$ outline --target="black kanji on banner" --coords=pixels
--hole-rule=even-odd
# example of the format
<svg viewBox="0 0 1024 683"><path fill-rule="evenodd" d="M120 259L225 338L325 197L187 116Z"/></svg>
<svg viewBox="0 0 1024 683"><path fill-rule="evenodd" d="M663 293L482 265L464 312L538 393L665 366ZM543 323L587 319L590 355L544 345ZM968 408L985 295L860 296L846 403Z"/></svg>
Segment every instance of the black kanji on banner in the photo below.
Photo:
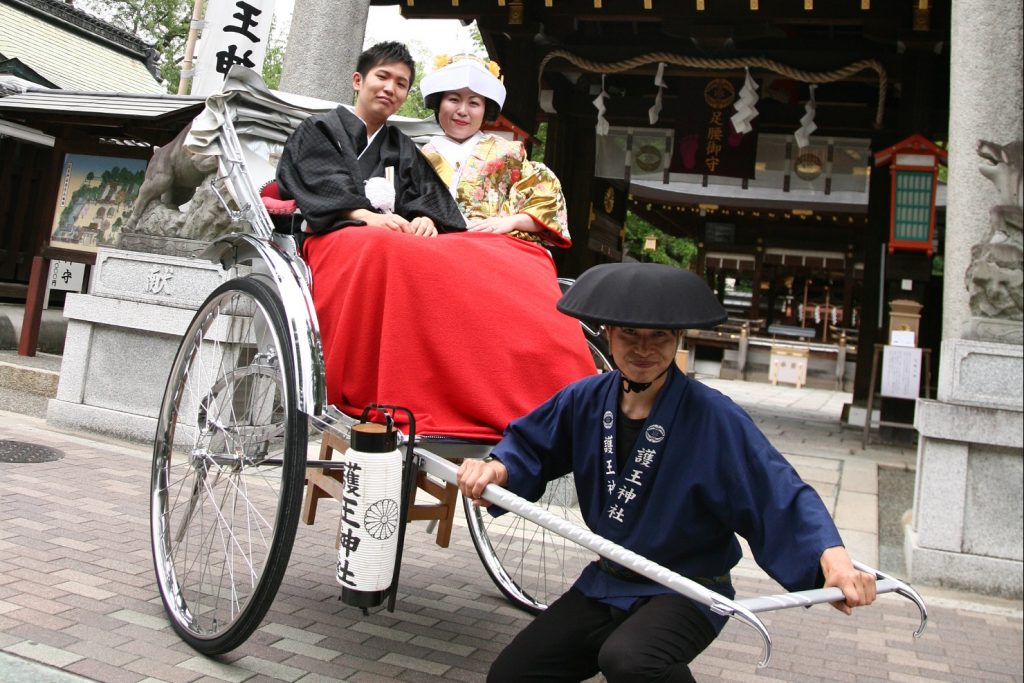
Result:
<svg viewBox="0 0 1024 683"><path fill-rule="evenodd" d="M687 78L674 81L671 86L679 95L677 102L686 103L672 115L677 122L670 172L745 178L754 178L757 149L757 119L752 122L754 129L746 134L737 133L729 118L735 113L735 104L742 82L722 78L704 79Z"/></svg>

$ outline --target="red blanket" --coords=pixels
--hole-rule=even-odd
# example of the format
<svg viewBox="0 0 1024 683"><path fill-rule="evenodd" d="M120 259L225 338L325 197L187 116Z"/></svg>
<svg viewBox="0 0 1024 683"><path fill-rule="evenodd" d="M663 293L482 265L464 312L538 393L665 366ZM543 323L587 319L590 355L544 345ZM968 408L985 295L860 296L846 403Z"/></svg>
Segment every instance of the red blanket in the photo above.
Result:
<svg viewBox="0 0 1024 683"><path fill-rule="evenodd" d="M359 415L368 403L396 404L411 409L415 416L418 433L497 441L508 422L528 412L565 385L596 371L578 321L555 310L560 293L550 255L541 247L515 238L487 233L456 233L423 238L371 227L351 227L305 240L304 252L313 273L312 291L324 347L328 400L349 415Z"/></svg>

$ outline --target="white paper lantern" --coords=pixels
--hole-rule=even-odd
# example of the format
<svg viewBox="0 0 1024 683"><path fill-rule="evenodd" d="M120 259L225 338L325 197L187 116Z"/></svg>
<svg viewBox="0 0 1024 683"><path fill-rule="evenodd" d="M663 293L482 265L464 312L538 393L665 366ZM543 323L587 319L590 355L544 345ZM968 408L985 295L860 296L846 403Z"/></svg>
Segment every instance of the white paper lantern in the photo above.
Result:
<svg viewBox="0 0 1024 683"><path fill-rule="evenodd" d="M342 512L339 530L339 547L336 577L342 588L342 599L347 604L363 608L377 606L383 602L392 583L398 544L401 502L402 457L397 449L397 434L383 425L364 422L352 428L351 447L344 453Z"/></svg>

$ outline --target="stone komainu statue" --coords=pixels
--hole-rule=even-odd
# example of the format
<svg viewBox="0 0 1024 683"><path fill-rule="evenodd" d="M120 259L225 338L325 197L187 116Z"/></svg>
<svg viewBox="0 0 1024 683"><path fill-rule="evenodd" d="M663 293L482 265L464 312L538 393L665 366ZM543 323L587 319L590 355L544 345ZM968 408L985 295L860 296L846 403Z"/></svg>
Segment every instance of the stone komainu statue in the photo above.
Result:
<svg viewBox="0 0 1024 683"><path fill-rule="evenodd" d="M131 214L122 231L120 247L162 253L174 253L174 249L165 238L205 241L212 240L230 229L230 219L217 198L211 184L217 165L217 157L196 155L187 150L184 143L191 126L186 126L169 144L155 148ZM188 201L189 205L186 212L179 211L179 207Z"/></svg>
<svg viewBox="0 0 1024 683"><path fill-rule="evenodd" d="M984 239L972 247L971 263L966 272L965 283L970 295L970 307L973 316L1010 322L1024 320L1024 237L1022 233L1023 198L1022 175L1024 168L1024 146L1019 139L1006 145L980 140L977 153L987 162L979 166L979 171L995 185L997 201L990 211L990 225ZM994 341L1015 341L996 333Z"/></svg>

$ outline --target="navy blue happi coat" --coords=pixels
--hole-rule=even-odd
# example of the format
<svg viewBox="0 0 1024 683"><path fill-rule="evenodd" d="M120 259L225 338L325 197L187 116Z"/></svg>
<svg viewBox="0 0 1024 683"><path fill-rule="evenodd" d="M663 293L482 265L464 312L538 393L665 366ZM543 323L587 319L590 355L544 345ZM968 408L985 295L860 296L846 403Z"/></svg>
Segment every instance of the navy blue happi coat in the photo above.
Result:
<svg viewBox="0 0 1024 683"><path fill-rule="evenodd" d="M686 377L671 365L665 383L621 472L617 466L615 437L621 376L618 371L586 378L563 389L531 413L511 423L493 454L509 470L508 489L530 500L538 500L547 482L572 471L584 520L594 532L731 598L736 594L727 576L742 556L736 533L746 538L759 565L788 590L804 590L822 586L819 558L823 550L843 543L819 495L803 481L739 406L721 393ZM594 563L586 567L574 586L588 596L626 610L640 597L670 592L666 587ZM717 630L727 620L700 606Z"/></svg>

